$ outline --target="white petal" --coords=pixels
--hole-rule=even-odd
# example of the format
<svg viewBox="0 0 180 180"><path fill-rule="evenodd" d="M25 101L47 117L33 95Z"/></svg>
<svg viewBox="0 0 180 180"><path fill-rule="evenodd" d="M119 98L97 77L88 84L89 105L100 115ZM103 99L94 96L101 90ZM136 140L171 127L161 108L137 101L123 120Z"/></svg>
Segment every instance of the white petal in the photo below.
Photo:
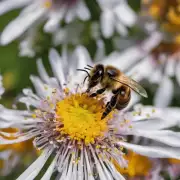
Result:
<svg viewBox="0 0 180 180"><path fill-rule="evenodd" d="M135 106L135 111L131 112L132 113L127 113L128 118L132 121L132 124L134 128L145 130L155 130L169 128L180 124L180 108L155 108L151 106Z"/></svg>
<svg viewBox="0 0 180 180"><path fill-rule="evenodd" d="M77 9L77 14L81 20L86 20L90 19L90 13L88 9L83 1L79 1Z"/></svg>
<svg viewBox="0 0 180 180"><path fill-rule="evenodd" d="M38 100L33 99L35 98L27 97L21 97L20 99L19 97L19 102L26 104L26 105L28 108L28 110L30 106L32 106L38 108L40 107L40 101Z"/></svg>
<svg viewBox="0 0 180 180"><path fill-rule="evenodd" d="M43 8L37 8L37 9L28 13L24 13L19 15L16 19L9 23L4 30L1 35L0 43L3 45L5 45L9 43L22 35L35 21L39 19L44 15L45 11L45 9Z"/></svg>
<svg viewBox="0 0 180 180"><path fill-rule="evenodd" d="M101 17L101 29L102 33L105 38L108 38L112 36L114 31L114 22L115 24L114 20L114 16L113 14L110 10L106 10L102 12Z"/></svg>
<svg viewBox="0 0 180 180"><path fill-rule="evenodd" d="M68 8L64 8L67 12L65 18L65 22L68 24L74 20L76 16L76 7L73 7L69 10L66 9Z"/></svg>
<svg viewBox="0 0 180 180"><path fill-rule="evenodd" d="M7 12L12 10L23 6L29 3L31 0L15 0L17 1L13 0L4 0L4 1L2 0L0 3L0 15L1 15Z"/></svg>
<svg viewBox="0 0 180 180"><path fill-rule="evenodd" d="M51 177L54 171L57 161L57 156L59 155L56 155L56 156L49 167L46 171L42 178L40 179L43 180L50 180Z"/></svg>
<svg viewBox="0 0 180 180"><path fill-rule="evenodd" d="M49 60L54 74L57 78L58 79L61 86L62 88L66 82L64 72L63 62L61 61L63 61L61 57L59 55L56 50L52 49L51 48L49 55Z"/></svg>
<svg viewBox="0 0 180 180"><path fill-rule="evenodd" d="M59 24L60 22L63 18L65 12L63 11L66 9L61 8L58 12L56 11L51 12L49 16L49 18L46 23L44 27L44 31L47 32L51 32L51 33L56 31L59 27Z"/></svg>
<svg viewBox="0 0 180 180"><path fill-rule="evenodd" d="M34 87L36 90L37 95L42 98L46 98L49 94L49 91L45 88L46 86L49 87L44 83L43 83L41 79L39 77L31 75L30 78L30 79L32 82L34 86Z"/></svg>
<svg viewBox="0 0 180 180"><path fill-rule="evenodd" d="M122 23L117 21L115 24L116 29L119 34L121 34L121 36L126 37L128 34L128 30Z"/></svg>
<svg viewBox="0 0 180 180"><path fill-rule="evenodd" d="M123 2L125 3L119 3L121 4L117 6L114 11L115 11L115 12L117 16L121 21L124 25L129 26L131 26L135 24L136 20L136 15L133 11L127 4L128 3Z"/></svg>
<svg viewBox="0 0 180 180"><path fill-rule="evenodd" d="M160 107L166 107L171 103L173 96L174 88L172 80L166 76L163 77L165 78L163 78L159 87L155 95L155 97L154 102L155 106Z"/></svg>
<svg viewBox="0 0 180 180"><path fill-rule="evenodd" d="M104 60L103 64L107 65L109 64L113 65L122 70L128 69L129 67L134 66L138 61L146 56L152 49L158 45L162 37L162 35L156 32L155 33L151 33L153 34L147 39L139 45L134 46L128 49L121 53L112 53L108 58ZM148 65L146 68L144 71L147 70Z"/></svg>
<svg viewBox="0 0 180 180"><path fill-rule="evenodd" d="M15 139L10 140L9 138L9 140L0 136L0 145L14 144L17 143L21 142L26 141L40 134L38 133L32 133L22 136L19 137ZM2 131L1 134L3 134Z"/></svg>
<svg viewBox="0 0 180 180"><path fill-rule="evenodd" d="M4 89L2 80L3 80L2 76L0 74L0 99L2 95L5 91L5 89Z"/></svg>
<svg viewBox="0 0 180 180"><path fill-rule="evenodd" d="M38 59L37 62L38 71L41 78L44 82L48 83L49 82L49 78L48 73L47 73L45 68L43 64L41 59Z"/></svg>
<svg viewBox="0 0 180 180"><path fill-rule="evenodd" d="M125 142L119 142L118 144L137 153L137 154L141 154L141 155L153 158L173 158L180 159L180 153L179 148L170 147L162 146L164 147L156 146L145 146L132 144Z"/></svg>
<svg viewBox="0 0 180 180"><path fill-rule="evenodd" d="M176 59L172 58L168 58L167 62L165 63L167 63L165 69L165 73L169 76L171 77L175 75L176 61Z"/></svg>
<svg viewBox="0 0 180 180"><path fill-rule="evenodd" d="M94 60L96 61L94 62L103 61L103 59L105 56L105 51L104 42L102 40L98 40L97 43L97 49Z"/></svg>
<svg viewBox="0 0 180 180"><path fill-rule="evenodd" d="M173 147L180 147L180 134L179 132L175 132L167 130L158 130L160 131L156 130L148 131L140 129L133 129L127 134L131 134L132 135L144 137L155 140L156 141L160 142Z"/></svg>
<svg viewBox="0 0 180 180"><path fill-rule="evenodd" d="M91 65L92 63L91 58L87 49L83 46L78 46L75 51L74 54L74 59L75 57L77 61L75 61L79 64L77 64L77 68L85 68L83 67L87 66L87 64Z"/></svg>
<svg viewBox="0 0 180 180"><path fill-rule="evenodd" d="M180 87L180 61L178 61L176 65L176 73L175 73L177 81Z"/></svg>
<svg viewBox="0 0 180 180"><path fill-rule="evenodd" d="M32 180L36 177L43 167L46 162L53 151L53 148L48 148L43 151L43 152L34 163L29 166L29 168L24 171L23 174L22 174L16 179L19 180Z"/></svg>

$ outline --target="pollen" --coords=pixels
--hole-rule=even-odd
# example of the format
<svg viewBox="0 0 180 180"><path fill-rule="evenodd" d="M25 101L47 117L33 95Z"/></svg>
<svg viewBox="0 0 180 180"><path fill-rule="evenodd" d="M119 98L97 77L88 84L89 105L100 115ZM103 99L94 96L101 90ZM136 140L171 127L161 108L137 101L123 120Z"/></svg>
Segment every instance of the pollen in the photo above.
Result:
<svg viewBox="0 0 180 180"><path fill-rule="evenodd" d="M62 123L62 127L56 127L56 130L63 134L67 135L72 139L82 142L83 141L86 145L95 143L96 139L101 138L103 138L108 129L108 125L107 124L109 119L113 118L112 117L113 112L108 115L107 117L102 120L101 119L102 113L103 113L105 109L105 105L103 101L104 100L89 97L87 94L74 94L76 95L71 95L63 100L58 102L56 105L56 121L58 121Z"/></svg>

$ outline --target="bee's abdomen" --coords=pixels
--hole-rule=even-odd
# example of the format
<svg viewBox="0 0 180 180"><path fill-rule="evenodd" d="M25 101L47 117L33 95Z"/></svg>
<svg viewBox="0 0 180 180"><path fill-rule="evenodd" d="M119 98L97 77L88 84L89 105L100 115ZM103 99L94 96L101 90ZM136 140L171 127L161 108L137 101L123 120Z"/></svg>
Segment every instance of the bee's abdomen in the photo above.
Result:
<svg viewBox="0 0 180 180"><path fill-rule="evenodd" d="M118 98L117 104L116 105L116 109L121 110L125 108L125 106L126 108L128 104L129 104L131 96L131 91L128 87L127 91L125 91L125 95L123 96L120 94Z"/></svg>

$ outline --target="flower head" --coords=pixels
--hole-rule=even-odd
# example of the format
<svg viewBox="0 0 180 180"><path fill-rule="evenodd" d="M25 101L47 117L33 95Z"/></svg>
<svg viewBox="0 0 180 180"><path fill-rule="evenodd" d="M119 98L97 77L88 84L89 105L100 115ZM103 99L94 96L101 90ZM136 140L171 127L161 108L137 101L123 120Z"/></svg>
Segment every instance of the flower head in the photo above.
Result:
<svg viewBox="0 0 180 180"><path fill-rule="evenodd" d="M1 168L0 175L2 175L4 176L12 172L13 168L15 168L17 164L19 164L23 163L22 160L23 159L29 155L31 155L31 159L33 154L35 155L35 152L33 152L33 147L32 140L29 140L27 141L14 144L0 145L0 164ZM13 135L13 134L18 132L18 129L16 128L2 128L4 129L0 129L0 134L1 132L0 138L1 136L5 139L10 140L16 139ZM6 133L9 133L9 135L7 138ZM4 109L1 109L1 113L3 110ZM29 159L28 162L29 164Z"/></svg>
<svg viewBox="0 0 180 180"><path fill-rule="evenodd" d="M162 129L170 126L169 122L165 120L165 113L160 109L156 111L149 107L138 106L134 111L117 111L113 110L106 118L101 119L102 113L105 109L105 105L109 98L107 93L94 98L84 91L87 89L86 84L83 85L84 75L77 73L76 68L84 67L88 64L92 65L86 49L82 47L78 47L72 56L74 60L70 67L67 66L68 58L64 58L59 56L56 51L50 50L50 61L55 77L50 77L45 70L41 61L38 61L38 67L41 78L34 76L30 76L36 90L36 95L29 89L24 89L23 92L25 96L18 99L27 105L28 111L8 110L1 114L0 117L4 117L1 126L6 127L15 127L20 129L20 132L14 133L15 139L5 139L2 135L0 144L12 144L28 140L34 138L33 144L36 149L42 150L42 153L36 161L18 178L19 180L25 178L34 179L41 170L50 156L53 156L53 161L43 176L44 179L49 179L54 171L58 171L58 179L71 179L72 176L78 180L85 179L97 179L104 180L108 178L113 179L124 179L115 166L114 161L121 167L127 167L127 161L124 157L124 150L128 149L145 156L162 158L167 157L180 158L179 147L179 133ZM156 142L160 142L164 145L142 146L126 142L127 135L142 136ZM12 116L4 116L10 112ZM155 122L158 126L153 126ZM7 132L5 136L10 136Z"/></svg>
<svg viewBox="0 0 180 180"><path fill-rule="evenodd" d="M4 0L0 2L0 15L5 13L13 9L20 8L20 7L24 8L17 18L11 22L10 23L5 29L1 35L0 41L2 45L5 45L18 38L23 34L28 31L31 31L32 29L36 29L38 25L42 24L44 19L48 19L44 27L45 32L52 32L56 31L59 27L59 23L62 19L63 20L67 23L71 22L71 21L77 17L78 17L82 20L87 20L90 18L90 14L83 0L31 0L20 0L16 1L12 0L8 1ZM14 31L11 30L14 29Z"/></svg>
<svg viewBox="0 0 180 180"><path fill-rule="evenodd" d="M116 31L122 35L125 36L129 33L128 32L127 27L131 27L135 24L137 16L136 16L135 12L131 9L126 0L114 0L110 1L106 0L97 0L98 3L102 11L100 18L101 20L101 28L103 35L107 38L111 37L113 35L114 31Z"/></svg>

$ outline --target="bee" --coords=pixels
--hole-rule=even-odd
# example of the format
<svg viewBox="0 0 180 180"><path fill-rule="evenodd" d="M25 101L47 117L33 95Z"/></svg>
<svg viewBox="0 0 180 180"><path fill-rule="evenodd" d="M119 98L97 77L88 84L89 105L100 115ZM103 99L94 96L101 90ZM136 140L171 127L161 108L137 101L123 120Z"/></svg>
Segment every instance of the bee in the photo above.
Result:
<svg viewBox="0 0 180 180"><path fill-rule="evenodd" d="M86 72L88 74L85 78L83 83L85 82L88 77L88 87L86 91L88 94L91 90L91 89L100 84L102 88L91 94L90 97L94 97L105 92L107 89L107 91L111 91L113 94L109 102L107 102L105 110L102 115L101 119L104 119L111 111L115 109L120 110L124 109L129 104L131 97L131 90L135 91L137 93L142 96L148 98L147 94L145 90L142 86L132 79L126 76L125 74L115 67L109 65L105 66L101 64L98 64L93 67L89 65L83 69L77 69L77 70Z"/></svg>

